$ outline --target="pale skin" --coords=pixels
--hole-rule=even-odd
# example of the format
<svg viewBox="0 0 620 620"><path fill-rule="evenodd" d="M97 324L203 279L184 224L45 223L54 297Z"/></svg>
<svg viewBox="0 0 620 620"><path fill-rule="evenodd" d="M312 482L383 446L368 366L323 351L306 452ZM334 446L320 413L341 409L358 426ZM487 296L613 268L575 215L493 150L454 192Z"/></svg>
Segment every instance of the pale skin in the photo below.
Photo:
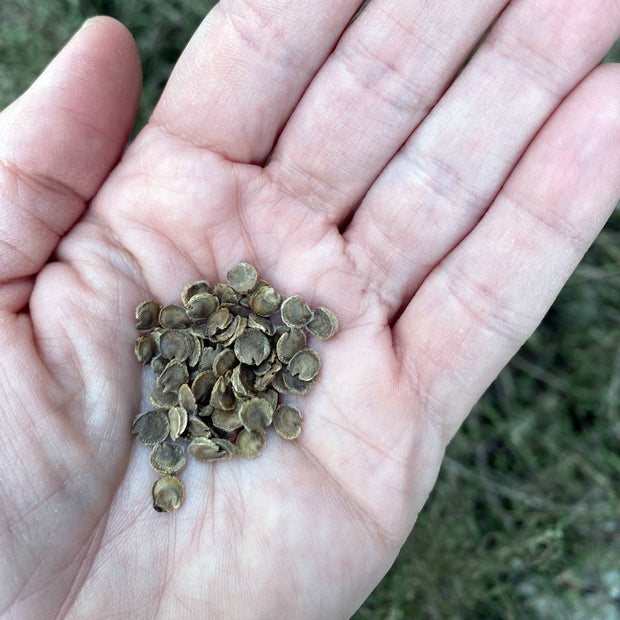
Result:
<svg viewBox="0 0 620 620"><path fill-rule="evenodd" d="M482 393L533 330L605 222L620 194L620 73L617 65L595 66L619 34L620 4L615 0L486 0L422 2L375 0L342 35L360 0L223 0L204 22L181 57L149 124L123 154L140 93L140 61L129 32L111 18L96 18L78 32L25 94L0 115L0 328L5 350L0 358L3 428L0 443L0 609L6 618L348 618L390 567L434 484L446 445ZM166 514L152 510L149 489L157 476L148 465L148 451L130 435L131 422L140 407L142 373L133 355L135 304L146 298L175 303L185 282L202 278L217 282L240 260L250 261L285 295L301 293L311 306L328 305L340 319L341 330L333 340L315 344L324 364L314 391L296 401L306 418L300 439L289 443L272 434L260 459L188 465L181 475L188 493L182 509ZM490 24L495 27L465 70L454 76Z"/></svg>

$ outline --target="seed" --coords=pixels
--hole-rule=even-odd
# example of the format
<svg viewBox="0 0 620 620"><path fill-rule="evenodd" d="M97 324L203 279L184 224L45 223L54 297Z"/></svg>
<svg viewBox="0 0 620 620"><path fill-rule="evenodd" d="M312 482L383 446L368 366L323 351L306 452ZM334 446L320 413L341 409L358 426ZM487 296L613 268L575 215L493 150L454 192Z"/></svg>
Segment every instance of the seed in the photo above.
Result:
<svg viewBox="0 0 620 620"><path fill-rule="evenodd" d="M297 438L301 431L302 416L300 412L296 407L286 404L281 404L276 409L273 416L273 424L274 428L279 435L285 439L289 440Z"/></svg>
<svg viewBox="0 0 620 620"><path fill-rule="evenodd" d="M300 295L294 295L282 302L281 313L282 321L289 327L294 327L301 328L308 324L313 319L313 313Z"/></svg>
<svg viewBox="0 0 620 620"><path fill-rule="evenodd" d="M321 307L314 309L314 315L312 319L306 326L309 332L321 340L329 339L335 334L339 326L338 320L332 311L326 308Z"/></svg>
<svg viewBox="0 0 620 620"><path fill-rule="evenodd" d="M166 441L153 447L150 457L150 462L153 468L160 474L172 474L178 472L184 467L186 460L184 449L180 445Z"/></svg>
<svg viewBox="0 0 620 620"><path fill-rule="evenodd" d="M152 490L153 506L156 511L161 512L168 512L172 509L178 509L183 503L185 495L185 491L184 486L180 479L173 475L165 475L157 480L154 484Z"/></svg>
<svg viewBox="0 0 620 620"><path fill-rule="evenodd" d="M248 327L235 342L234 347L234 351L237 357L240 362L249 365L259 365L267 358L271 351L271 347L267 336L259 330Z"/></svg>
<svg viewBox="0 0 620 620"><path fill-rule="evenodd" d="M321 366L320 359L318 353L312 349L308 348L303 348L292 357L288 364L288 369L292 375L298 376L300 380L309 381L315 378L318 373Z"/></svg>
<svg viewBox="0 0 620 620"><path fill-rule="evenodd" d="M159 443L165 440L169 433L170 429L168 418L165 412L160 411L149 411L136 417L132 425L132 432L138 435L138 439L142 444L151 446Z"/></svg>
<svg viewBox="0 0 620 620"><path fill-rule="evenodd" d="M266 435L264 432L256 431L251 431L244 428L239 433L237 437L236 444L238 453L243 457L247 459L253 459L258 457L266 444Z"/></svg>
<svg viewBox="0 0 620 620"><path fill-rule="evenodd" d="M137 323L135 327L139 330L149 330L157 327L161 306L157 301L149 300L139 304L136 308L135 314Z"/></svg>
<svg viewBox="0 0 620 620"><path fill-rule="evenodd" d="M248 293L254 289L258 280L258 272L253 266L245 262L242 262L232 269L228 271L227 276L228 282L233 289L238 293L243 294Z"/></svg>

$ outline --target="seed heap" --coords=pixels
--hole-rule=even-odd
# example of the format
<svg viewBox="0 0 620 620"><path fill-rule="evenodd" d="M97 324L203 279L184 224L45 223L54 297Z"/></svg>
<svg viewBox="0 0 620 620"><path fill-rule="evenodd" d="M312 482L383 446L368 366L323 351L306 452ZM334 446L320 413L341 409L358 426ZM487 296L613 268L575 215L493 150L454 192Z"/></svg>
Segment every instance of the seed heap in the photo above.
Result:
<svg viewBox="0 0 620 620"><path fill-rule="evenodd" d="M156 376L150 395L153 410L138 415L133 422L132 431L144 445L153 446L150 458L151 466L161 475L152 488L154 510L166 512L182 505L185 493L183 484L176 475L186 464L185 441L190 456L201 462L231 459L236 454L249 459L257 458L266 444L266 428L273 423L276 432L285 439L294 439L300 434L302 415L295 406L278 403L279 394L306 394L313 386L321 365L318 353L306 345L306 331L322 340L332 337L338 329L338 322L332 311L321 307L311 310L298 294L284 300L266 281L260 279L256 269L248 263L240 263L227 273L228 284L219 283L212 287L205 280L188 283L181 294L182 305L175 304L164 306L153 300L142 302L136 309L137 329L141 332L135 344L136 357L143 364L150 364Z"/></svg>

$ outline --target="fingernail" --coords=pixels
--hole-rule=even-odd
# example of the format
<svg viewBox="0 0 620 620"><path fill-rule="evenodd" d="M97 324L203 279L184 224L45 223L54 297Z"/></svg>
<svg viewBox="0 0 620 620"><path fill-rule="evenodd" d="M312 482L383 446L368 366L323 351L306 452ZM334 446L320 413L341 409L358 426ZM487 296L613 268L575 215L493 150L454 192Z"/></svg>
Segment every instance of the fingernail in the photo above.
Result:
<svg viewBox="0 0 620 620"><path fill-rule="evenodd" d="M85 20L80 27L79 30L81 30L90 25L95 19L94 17L90 17Z"/></svg>

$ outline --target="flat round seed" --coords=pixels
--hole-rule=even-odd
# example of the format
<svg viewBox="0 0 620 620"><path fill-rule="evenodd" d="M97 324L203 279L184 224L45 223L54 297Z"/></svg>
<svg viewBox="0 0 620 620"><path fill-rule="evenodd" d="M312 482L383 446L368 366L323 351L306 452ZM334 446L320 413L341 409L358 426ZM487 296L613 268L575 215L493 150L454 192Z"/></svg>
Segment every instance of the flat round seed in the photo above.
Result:
<svg viewBox="0 0 620 620"><path fill-rule="evenodd" d="M229 411L214 409L211 418L212 425L217 428L226 432L231 432L244 426L240 418L237 410Z"/></svg>
<svg viewBox="0 0 620 620"><path fill-rule="evenodd" d="M288 389L290 393L305 394L312 388L315 380L305 381L294 375L285 367L279 374L282 377L284 384ZM272 382L275 388L277 389L276 385Z"/></svg>
<svg viewBox="0 0 620 620"><path fill-rule="evenodd" d="M247 317L248 323L248 327L258 329L264 333L268 336L273 336L275 333L275 327L270 319L266 317L260 316L252 313Z"/></svg>
<svg viewBox="0 0 620 620"><path fill-rule="evenodd" d="M258 272L253 266L246 262L242 262L227 272L227 280L231 287L237 292L241 294L247 294L255 288L258 280Z"/></svg>
<svg viewBox="0 0 620 620"><path fill-rule="evenodd" d="M243 458L250 459L256 458L260 455L262 450L266 445L266 435L264 432L250 431L244 428L237 434L236 445L237 451Z"/></svg>
<svg viewBox="0 0 620 620"><path fill-rule="evenodd" d="M162 327L173 329L178 328L183 328L188 326L190 322L184 307L175 304L171 304L163 307L160 312L159 321Z"/></svg>
<svg viewBox="0 0 620 620"><path fill-rule="evenodd" d="M190 336L193 342L193 346L192 351L187 361L188 366L192 367L196 367L199 363L201 359L202 355L203 348L202 339L194 333L190 332Z"/></svg>
<svg viewBox="0 0 620 620"><path fill-rule="evenodd" d="M187 316L194 320L206 319L218 309L220 303L218 297L209 292L202 292L192 296L188 301L186 305L187 309Z"/></svg>
<svg viewBox="0 0 620 620"><path fill-rule="evenodd" d="M239 416L243 424L246 429L261 432L272 423L273 409L268 401L259 397L255 397L247 400L243 401L239 409Z"/></svg>
<svg viewBox="0 0 620 620"><path fill-rule="evenodd" d="M249 304L250 308L254 314L265 317L270 316L279 310L282 302L282 297L274 291L274 289L268 285L257 287L256 291L251 295Z"/></svg>
<svg viewBox="0 0 620 620"><path fill-rule="evenodd" d="M315 378L320 370L321 364L319 356L317 352L310 348L303 348L292 357L288 364L288 369L293 375L298 377L301 381L309 381Z"/></svg>
<svg viewBox="0 0 620 620"><path fill-rule="evenodd" d="M234 393L237 397L252 396L255 376L251 369L244 364L238 364L233 370L231 376L231 382Z"/></svg>
<svg viewBox="0 0 620 620"><path fill-rule="evenodd" d="M215 460L219 460L228 458L226 451L222 450L220 446L212 439L204 437L197 437L188 445L188 453L196 460L200 462L205 462Z"/></svg>
<svg viewBox="0 0 620 620"><path fill-rule="evenodd" d="M233 319L233 316L227 307L221 307L211 315L207 321L207 333L209 337L215 336L215 334L224 330L229 326Z"/></svg>
<svg viewBox="0 0 620 620"><path fill-rule="evenodd" d="M142 444L151 446L160 443L166 439L169 433L170 429L168 418L165 412L160 411L149 411L137 416L134 420L132 426L132 433L138 434L138 439Z"/></svg>
<svg viewBox="0 0 620 620"><path fill-rule="evenodd" d="M236 399L231 385L227 382L225 377L219 377L214 386L211 393L209 404L216 409L221 409L229 411L234 409L236 405Z"/></svg>
<svg viewBox="0 0 620 620"><path fill-rule="evenodd" d="M236 452L236 448L233 443L225 439L214 437L212 440L219 448L223 456L220 458L223 460L227 460L232 458Z"/></svg>
<svg viewBox="0 0 620 620"><path fill-rule="evenodd" d="M288 363L295 354L306 346L306 337L305 332L301 329L293 327L288 331L282 334L278 339L276 345L276 353L281 362Z"/></svg>
<svg viewBox="0 0 620 620"><path fill-rule="evenodd" d="M226 303L233 304L238 303L240 295L230 286L223 283L219 283L215 285L213 292L219 299L222 304Z"/></svg>
<svg viewBox="0 0 620 620"><path fill-rule="evenodd" d="M178 390L168 391L164 391L160 384L155 381L150 393L150 400L153 406L158 409L168 409L178 404Z"/></svg>
<svg viewBox="0 0 620 620"><path fill-rule="evenodd" d="M208 425L202 420L195 415L189 415L186 427L184 431L180 436L181 439L185 441L191 441L198 437L208 438L212 436L212 432Z"/></svg>
<svg viewBox="0 0 620 620"><path fill-rule="evenodd" d="M178 439L181 434L185 431L188 420L188 412L182 407L176 406L169 409L168 414L170 429L170 438L174 440Z"/></svg>
<svg viewBox="0 0 620 620"><path fill-rule="evenodd" d="M141 303L136 307L135 314L137 323L135 327L139 330L149 330L158 326L161 307L159 303L153 300L149 300Z"/></svg>
<svg viewBox="0 0 620 620"><path fill-rule="evenodd" d="M153 336L153 334L143 334L138 337L135 344L135 354L138 361L144 365L148 364L158 352L158 346L156 340Z"/></svg>
<svg viewBox="0 0 620 620"><path fill-rule="evenodd" d="M323 307L319 307L314 310L314 317L306 326L308 331L321 340L325 340L332 337L335 334L339 327L339 323L337 318L331 310Z"/></svg>
<svg viewBox="0 0 620 620"><path fill-rule="evenodd" d="M259 330L247 327L234 343L234 351L237 358L241 363L249 365L259 365L268 357L271 351L269 340L266 335Z"/></svg>
<svg viewBox="0 0 620 620"><path fill-rule="evenodd" d="M283 301L280 309L282 321L289 327L294 327L301 328L308 324L313 319L313 314L311 310L300 295L294 295Z"/></svg>
<svg viewBox="0 0 620 620"><path fill-rule="evenodd" d="M186 383L189 379L189 373L185 364L176 360L171 360L166 366L158 378L157 383L162 389L165 392L177 392L182 384Z"/></svg>
<svg viewBox="0 0 620 620"><path fill-rule="evenodd" d="M197 294L210 293L211 289L209 283L205 280L198 280L200 281L189 282L184 288L181 294L181 298L183 305L187 307L189 300Z"/></svg>
<svg viewBox="0 0 620 620"><path fill-rule="evenodd" d="M165 475L157 480L154 484L152 490L153 508L159 512L168 512L172 509L178 509L183 503L185 495L185 491L184 486L180 479L173 475Z"/></svg>
<svg viewBox="0 0 620 620"><path fill-rule="evenodd" d="M178 472L184 467L186 460L184 449L180 445L167 441L154 446L150 456L150 463L154 470L161 474L172 474Z"/></svg>
<svg viewBox="0 0 620 620"><path fill-rule="evenodd" d="M194 341L190 333L184 330L172 329L167 329L161 334L159 346L160 352L164 357L170 360L176 359L178 361L182 362L188 359L192 353L194 348Z"/></svg>
<svg viewBox="0 0 620 620"><path fill-rule="evenodd" d="M237 363L237 359L233 349L225 348L216 355L213 364L213 370L216 375L221 376L225 375L228 371L232 370Z"/></svg>
<svg viewBox="0 0 620 620"><path fill-rule="evenodd" d="M192 382L191 387L197 401L204 402L209 402L212 390L218 378L210 367L209 369L197 373Z"/></svg>
<svg viewBox="0 0 620 620"><path fill-rule="evenodd" d="M286 404L281 404L276 409L273 416L273 424L274 428L279 435L285 439L289 440L297 438L301 431L302 416L300 412L296 407Z"/></svg>
<svg viewBox="0 0 620 620"><path fill-rule="evenodd" d="M186 383L180 386L178 394L178 399L179 405L185 409L189 414L195 414L197 410L197 401L189 385Z"/></svg>

